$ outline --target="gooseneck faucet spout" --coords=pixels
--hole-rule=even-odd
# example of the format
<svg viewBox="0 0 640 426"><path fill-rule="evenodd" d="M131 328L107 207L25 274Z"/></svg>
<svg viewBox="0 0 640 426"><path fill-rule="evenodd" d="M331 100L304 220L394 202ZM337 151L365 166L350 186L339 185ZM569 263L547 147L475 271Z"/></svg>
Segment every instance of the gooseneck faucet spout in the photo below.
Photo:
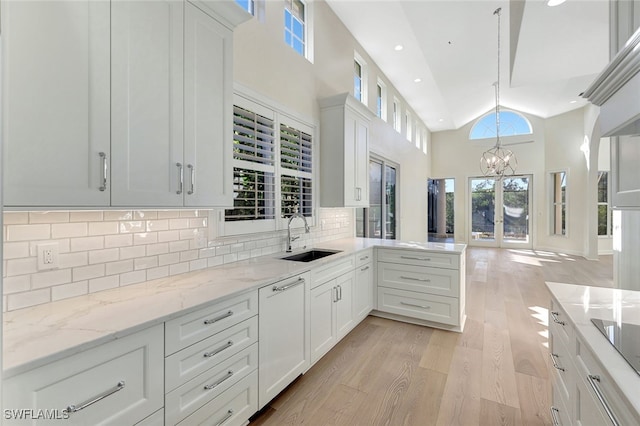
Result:
<svg viewBox="0 0 640 426"><path fill-rule="evenodd" d="M291 235L291 223L293 219L297 217L301 218L304 222L305 228L305 233L309 233L310 229L306 219L301 213L297 212L291 215L288 221L287 232L288 230L287 237L287 247L286 252L291 252L292 250L291 243L300 237L299 236L293 237Z"/></svg>

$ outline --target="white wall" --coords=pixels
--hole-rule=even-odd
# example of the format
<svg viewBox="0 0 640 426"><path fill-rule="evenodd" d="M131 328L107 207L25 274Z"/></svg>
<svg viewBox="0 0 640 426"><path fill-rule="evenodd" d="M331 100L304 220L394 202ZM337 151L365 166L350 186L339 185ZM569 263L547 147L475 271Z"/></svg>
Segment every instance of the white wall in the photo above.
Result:
<svg viewBox="0 0 640 426"><path fill-rule="evenodd" d="M531 138L532 142L508 145L508 141L502 143L514 152L518 160L517 174L533 174L532 239L534 248L563 252L571 254L584 255L586 234L585 212L587 208L587 160L585 153L584 109L578 109L570 112L546 119L523 114L531 122L534 132ZM455 194L455 242L469 243L467 217L469 210L468 177L480 176L479 159L483 151L494 145L495 139L487 142L469 141L469 134L474 121L457 130L432 133L431 177L437 178L452 177L456 179ZM555 171L566 171L568 175L568 207L567 218L568 236L560 236L550 235L549 174Z"/></svg>
<svg viewBox="0 0 640 426"><path fill-rule="evenodd" d="M400 99L403 104L402 116L408 106L388 80L324 1L309 2L313 8L314 46L313 63L302 57L283 42L283 3L266 1L263 20L253 19L239 26L234 33L234 81L318 123L319 119L318 99L346 92L353 94L353 70L354 52L358 52L367 64L368 78L368 108L375 113L376 87L378 77L385 83L387 90L387 117L391 123L393 97ZM393 130L391 125L379 119L374 119L370 133L370 145L371 151L400 165L399 179L401 187L399 191L399 238L425 241L427 236L426 209L427 198L426 189L430 163L426 155L404 136ZM409 109L414 120L418 116Z"/></svg>

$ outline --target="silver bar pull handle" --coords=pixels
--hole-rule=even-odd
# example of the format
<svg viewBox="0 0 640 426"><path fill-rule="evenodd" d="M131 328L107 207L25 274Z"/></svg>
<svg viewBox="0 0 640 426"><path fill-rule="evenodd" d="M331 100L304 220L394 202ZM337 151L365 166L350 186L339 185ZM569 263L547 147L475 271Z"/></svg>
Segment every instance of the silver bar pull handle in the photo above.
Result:
<svg viewBox="0 0 640 426"><path fill-rule="evenodd" d="M207 358L212 357L229 348L233 346L233 341L229 340L226 344L212 351L204 353L204 357Z"/></svg>
<svg viewBox="0 0 640 426"><path fill-rule="evenodd" d="M77 405L73 404L69 405L64 411L70 414L80 411L100 401L121 390L125 387L125 381L119 381L114 387L104 392Z"/></svg>
<svg viewBox="0 0 640 426"><path fill-rule="evenodd" d="M603 407L607 415L614 426L618 426L621 424L617 420L612 411L604 396L599 388L598 384L596 384L600 382L600 375L587 375L588 381L595 393L599 401Z"/></svg>
<svg viewBox="0 0 640 426"><path fill-rule="evenodd" d="M292 283L282 286L278 286L274 285L272 289L273 292L283 292L289 289L305 282L304 278L299 278L298 280Z"/></svg>
<svg viewBox="0 0 640 426"><path fill-rule="evenodd" d="M220 426L228 420L233 416L234 412L232 409L229 409L226 415L215 424L215 426Z"/></svg>
<svg viewBox="0 0 640 426"><path fill-rule="evenodd" d="M566 324L565 322L558 319L559 312L555 311L551 311L551 315L554 322L563 326L567 325Z"/></svg>
<svg viewBox="0 0 640 426"><path fill-rule="evenodd" d="M364 256L359 259L362 261L367 260L369 258L368 254L367 256Z"/></svg>
<svg viewBox="0 0 640 426"><path fill-rule="evenodd" d="M550 355L553 365L553 367L560 371L565 371L565 368L562 367L557 363L556 358L558 358L558 355L553 353L550 353Z"/></svg>
<svg viewBox="0 0 640 426"><path fill-rule="evenodd" d="M212 384L206 385L204 387L205 390L210 390L215 388L227 380L231 378L234 374L232 370L229 370L227 374L223 377Z"/></svg>
<svg viewBox="0 0 640 426"><path fill-rule="evenodd" d="M337 286L338 292L338 301L342 300L342 290L341 285L339 285Z"/></svg>
<svg viewBox="0 0 640 426"><path fill-rule="evenodd" d="M423 279L412 277L404 276L400 276L401 279L409 280L414 281L426 282L430 282L432 280L428 279Z"/></svg>
<svg viewBox="0 0 640 426"><path fill-rule="evenodd" d="M361 268L362 273L363 272L369 269L369 266L364 266L366 267Z"/></svg>
<svg viewBox="0 0 640 426"><path fill-rule="evenodd" d="M100 191L104 191L107 189L108 169L107 155L103 152L99 152L99 157L101 158L102 162L102 184L99 188Z"/></svg>
<svg viewBox="0 0 640 426"><path fill-rule="evenodd" d="M175 192L178 194L182 194L183 190L184 182L184 171L183 164L179 162L175 164L178 168L179 185L179 189Z"/></svg>
<svg viewBox="0 0 640 426"><path fill-rule="evenodd" d="M552 425L555 426L561 426L561 424L557 416L557 414L559 411L556 407L552 406L550 409L552 420Z"/></svg>
<svg viewBox="0 0 640 426"><path fill-rule="evenodd" d="M188 195L192 195L195 191L195 168L192 164L188 164L187 167L190 171L190 188L188 192L187 193Z"/></svg>
<svg viewBox="0 0 640 426"><path fill-rule="evenodd" d="M332 299L333 303L337 303L338 299L337 294L337 287L333 287L332 290Z"/></svg>
<svg viewBox="0 0 640 426"><path fill-rule="evenodd" d="M231 310L228 311L228 312L217 317L210 319L205 320L204 323L205 325L209 325L222 320L229 317L233 315L233 311Z"/></svg>
<svg viewBox="0 0 640 426"><path fill-rule="evenodd" d="M428 309L427 310L431 308L429 305L421 305L408 303L401 301L400 304L403 305L407 306L420 308L424 309Z"/></svg>
<svg viewBox="0 0 640 426"><path fill-rule="evenodd" d="M423 258L407 256L400 256L401 259L415 260L424 261L431 261L431 258Z"/></svg>

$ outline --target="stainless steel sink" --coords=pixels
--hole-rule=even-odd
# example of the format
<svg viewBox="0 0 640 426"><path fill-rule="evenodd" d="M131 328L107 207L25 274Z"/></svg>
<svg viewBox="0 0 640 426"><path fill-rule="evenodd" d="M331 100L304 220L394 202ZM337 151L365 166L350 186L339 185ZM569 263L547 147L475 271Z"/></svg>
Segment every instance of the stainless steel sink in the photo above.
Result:
<svg viewBox="0 0 640 426"><path fill-rule="evenodd" d="M285 257L281 258L285 260L303 262L308 262L323 258L341 252L340 250L315 249Z"/></svg>

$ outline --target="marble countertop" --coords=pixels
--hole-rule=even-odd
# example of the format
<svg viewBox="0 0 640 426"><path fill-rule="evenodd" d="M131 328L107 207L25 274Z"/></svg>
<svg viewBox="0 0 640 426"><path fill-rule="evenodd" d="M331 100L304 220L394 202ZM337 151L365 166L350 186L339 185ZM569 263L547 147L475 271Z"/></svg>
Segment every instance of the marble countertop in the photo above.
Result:
<svg viewBox="0 0 640 426"><path fill-rule="evenodd" d="M601 365L604 366L618 388L626 397L635 410L638 417L640 410L640 377L591 322L591 318L613 320L640 325L640 291L636 291L547 282L547 286L553 296L568 315L576 331L583 341L597 358Z"/></svg>
<svg viewBox="0 0 640 426"><path fill-rule="evenodd" d="M259 257L165 278L8 312L3 315L3 366L5 378L121 337L176 317L215 301L219 301L273 283L371 247L378 247L446 252L461 254L465 249L465 244L426 243L360 238L351 238L320 243L313 248L340 250L342 252L308 263L280 259L290 254L285 252Z"/></svg>

